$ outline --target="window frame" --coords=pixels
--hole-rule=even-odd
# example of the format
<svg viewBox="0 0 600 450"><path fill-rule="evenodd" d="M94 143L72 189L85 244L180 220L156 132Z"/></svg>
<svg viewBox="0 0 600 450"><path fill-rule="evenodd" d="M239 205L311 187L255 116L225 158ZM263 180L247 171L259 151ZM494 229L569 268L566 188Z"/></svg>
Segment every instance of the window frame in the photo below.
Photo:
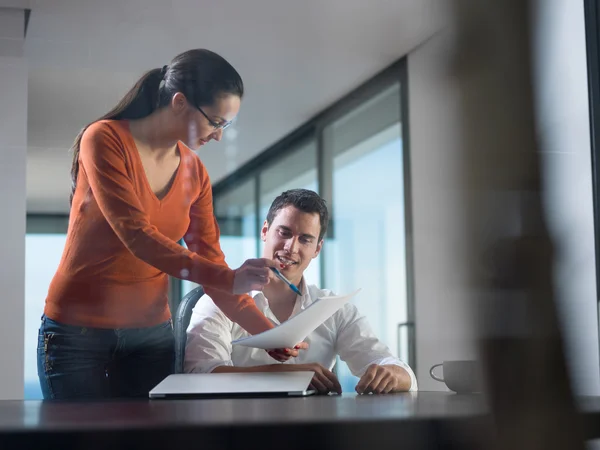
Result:
<svg viewBox="0 0 600 450"><path fill-rule="evenodd" d="M598 315L597 319L600 324L600 202L600 83L600 6L596 0L584 0L584 12L586 43L588 86L589 117L590 123L591 161L592 171L592 186L595 246L596 268L596 280Z"/></svg>

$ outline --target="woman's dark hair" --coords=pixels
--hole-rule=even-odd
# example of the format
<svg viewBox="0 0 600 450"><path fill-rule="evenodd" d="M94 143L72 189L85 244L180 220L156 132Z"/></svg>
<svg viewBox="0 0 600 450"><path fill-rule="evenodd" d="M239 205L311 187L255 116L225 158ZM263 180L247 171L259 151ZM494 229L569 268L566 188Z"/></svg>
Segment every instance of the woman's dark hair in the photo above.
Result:
<svg viewBox="0 0 600 450"><path fill-rule="evenodd" d="M244 91L242 79L234 67L222 57L215 53L205 49L193 49L180 54L174 58L168 66L150 70L142 76L113 109L92 123L103 120L139 119L148 116L156 110L169 104L174 94L181 92L195 107L211 106L220 95L230 94L242 97ZM76 186L79 169L79 155L82 136L91 123L83 128L76 138L72 148L74 153L71 172L72 186L70 201L72 201Z"/></svg>

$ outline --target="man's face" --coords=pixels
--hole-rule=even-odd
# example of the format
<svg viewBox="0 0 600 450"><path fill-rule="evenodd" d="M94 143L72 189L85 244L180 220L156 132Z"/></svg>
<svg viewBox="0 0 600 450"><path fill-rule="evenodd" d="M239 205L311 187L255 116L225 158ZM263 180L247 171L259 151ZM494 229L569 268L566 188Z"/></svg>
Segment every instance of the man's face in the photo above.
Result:
<svg viewBox="0 0 600 450"><path fill-rule="evenodd" d="M265 258L275 259L286 266L280 272L294 284L299 284L303 273L313 258L317 257L322 247L323 241L319 241L320 227L320 218L318 213L305 213L292 206L286 206L277 213L271 225L265 221L261 231L261 237L265 244L263 254Z"/></svg>

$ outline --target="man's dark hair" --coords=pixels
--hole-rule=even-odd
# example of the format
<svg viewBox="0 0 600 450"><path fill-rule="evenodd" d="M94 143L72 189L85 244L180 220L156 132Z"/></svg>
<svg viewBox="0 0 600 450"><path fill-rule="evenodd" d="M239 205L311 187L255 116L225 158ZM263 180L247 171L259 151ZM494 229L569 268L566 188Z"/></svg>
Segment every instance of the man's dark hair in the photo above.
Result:
<svg viewBox="0 0 600 450"><path fill-rule="evenodd" d="M315 213L319 214L320 222L320 231L318 240L321 241L327 230L329 219L329 214L325 200L319 196L316 192L305 189L292 189L284 192L274 199L271 205L266 218L269 228L279 211L288 206L293 206L299 210L306 213Z"/></svg>

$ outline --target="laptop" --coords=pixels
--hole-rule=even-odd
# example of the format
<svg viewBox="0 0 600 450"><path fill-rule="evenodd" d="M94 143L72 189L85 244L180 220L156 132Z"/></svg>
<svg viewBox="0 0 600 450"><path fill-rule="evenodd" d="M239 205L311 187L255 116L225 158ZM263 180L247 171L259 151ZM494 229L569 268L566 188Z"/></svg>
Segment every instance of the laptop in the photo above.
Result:
<svg viewBox="0 0 600 450"><path fill-rule="evenodd" d="M312 371L295 371L294 372L262 373L258 372L246 373L173 374L168 376L149 392L149 399L218 398L263 397L300 397L312 395L316 392L308 387L314 375Z"/></svg>

